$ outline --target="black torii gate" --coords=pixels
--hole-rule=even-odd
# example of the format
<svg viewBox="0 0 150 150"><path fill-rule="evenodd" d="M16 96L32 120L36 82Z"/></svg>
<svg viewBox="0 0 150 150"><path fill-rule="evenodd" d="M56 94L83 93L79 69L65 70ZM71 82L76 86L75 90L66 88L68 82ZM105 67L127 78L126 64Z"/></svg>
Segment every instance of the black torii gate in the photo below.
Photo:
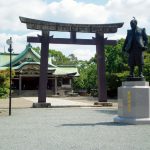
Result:
<svg viewBox="0 0 150 150"><path fill-rule="evenodd" d="M122 27L124 23L103 24L76 24L60 23L44 21L33 19L23 17L19 17L22 23L26 23L28 29L41 30L42 32L42 36L34 37L27 37L27 41L30 42L37 43L41 43L41 50L40 71L39 89L38 96L38 103L46 104L46 99L47 79L48 59L48 55L49 43L58 44L70 44L91 45L96 45L97 60L98 80L98 98L99 102L107 102L107 94L106 81L105 66L105 62L104 45L115 45L117 42L114 40L107 40L104 36L105 33L113 33L117 32L117 29ZM70 38L54 38L53 36L49 36L49 34L50 30L51 31L70 32ZM95 33L95 38L89 39L77 39L76 36L76 32L89 33Z"/></svg>

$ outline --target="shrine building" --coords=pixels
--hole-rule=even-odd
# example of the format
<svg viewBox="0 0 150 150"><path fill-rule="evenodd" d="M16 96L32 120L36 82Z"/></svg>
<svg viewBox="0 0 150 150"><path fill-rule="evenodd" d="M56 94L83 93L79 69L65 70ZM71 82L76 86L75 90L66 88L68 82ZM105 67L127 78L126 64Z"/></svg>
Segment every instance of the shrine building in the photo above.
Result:
<svg viewBox="0 0 150 150"><path fill-rule="evenodd" d="M15 75L12 80L12 88L14 92L18 95L22 95L26 92L26 95L31 93L36 96L38 95L39 82L40 60L41 56L36 52L33 50L31 44L28 44L25 49L24 51L23 51L19 54L12 54L12 68L15 72ZM48 65L48 71L47 90L47 96L56 95L64 96L73 91L72 83L72 79L75 77L79 76L78 70L76 66L67 66L63 65L59 66L52 64L51 59L52 58L49 58ZM9 53L0 53L0 70L4 70L8 68L10 64L9 59Z"/></svg>

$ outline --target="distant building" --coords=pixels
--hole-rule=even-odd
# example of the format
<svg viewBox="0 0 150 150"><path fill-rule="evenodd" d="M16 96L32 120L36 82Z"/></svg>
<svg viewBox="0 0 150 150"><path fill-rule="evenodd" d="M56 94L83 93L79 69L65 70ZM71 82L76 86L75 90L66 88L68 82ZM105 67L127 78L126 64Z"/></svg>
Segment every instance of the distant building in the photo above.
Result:
<svg viewBox="0 0 150 150"><path fill-rule="evenodd" d="M12 54L12 68L15 72L15 76L12 80L12 86L15 92L19 94L20 95L24 93L29 94L33 92L36 96L39 84L39 79L40 59L40 55L33 50L31 45L29 43L26 47L26 49L19 54ZM72 91L72 79L77 76L79 76L78 70L77 67L73 66L57 66L52 64L51 59L49 59L48 66L48 74L47 91L47 95L67 95L67 93ZM9 53L0 53L0 70L5 70L5 69L9 68Z"/></svg>

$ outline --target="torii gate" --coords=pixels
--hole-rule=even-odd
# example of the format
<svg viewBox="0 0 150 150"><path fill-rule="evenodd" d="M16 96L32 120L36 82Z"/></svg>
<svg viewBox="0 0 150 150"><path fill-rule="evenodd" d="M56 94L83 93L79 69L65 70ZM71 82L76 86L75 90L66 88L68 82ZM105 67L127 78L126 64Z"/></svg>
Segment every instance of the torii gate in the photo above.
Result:
<svg viewBox="0 0 150 150"><path fill-rule="evenodd" d="M96 45L97 60L98 80L98 98L99 102L107 102L107 94L106 81L105 66L105 62L104 45L115 45L117 42L114 40L108 40L104 38L104 34L107 33L116 33L118 28L121 28L123 25L123 23L105 24L75 24L61 23L51 22L33 19L23 17L19 17L22 23L26 23L28 29L41 30L42 32L42 36L34 37L27 37L27 41L30 42L37 43L41 43L41 50L40 71L39 87L38 98L38 104L42 104L42 108L45 104L46 107L46 99L47 79L48 59L48 55L49 43L58 44L70 44L89 45ZM70 32L70 38L54 38L53 36L49 36L49 34L50 30L51 31ZM89 33L95 33L95 38L89 39L77 39L76 36L76 32Z"/></svg>

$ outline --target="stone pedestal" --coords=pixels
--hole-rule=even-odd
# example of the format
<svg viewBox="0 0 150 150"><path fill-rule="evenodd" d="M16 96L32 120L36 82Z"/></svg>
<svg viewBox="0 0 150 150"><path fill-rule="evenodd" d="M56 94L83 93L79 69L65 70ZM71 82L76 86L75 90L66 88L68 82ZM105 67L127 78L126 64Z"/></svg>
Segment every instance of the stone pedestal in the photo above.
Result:
<svg viewBox="0 0 150 150"><path fill-rule="evenodd" d="M94 105L95 106L108 107L112 107L113 105L113 103L109 102L95 102Z"/></svg>
<svg viewBox="0 0 150 150"><path fill-rule="evenodd" d="M51 103L33 103L33 108L47 108L51 107Z"/></svg>
<svg viewBox="0 0 150 150"><path fill-rule="evenodd" d="M143 81L126 81L122 83L122 86L118 88L118 117L114 118L114 121L119 123L138 124L150 124L150 91L149 82Z"/></svg>

